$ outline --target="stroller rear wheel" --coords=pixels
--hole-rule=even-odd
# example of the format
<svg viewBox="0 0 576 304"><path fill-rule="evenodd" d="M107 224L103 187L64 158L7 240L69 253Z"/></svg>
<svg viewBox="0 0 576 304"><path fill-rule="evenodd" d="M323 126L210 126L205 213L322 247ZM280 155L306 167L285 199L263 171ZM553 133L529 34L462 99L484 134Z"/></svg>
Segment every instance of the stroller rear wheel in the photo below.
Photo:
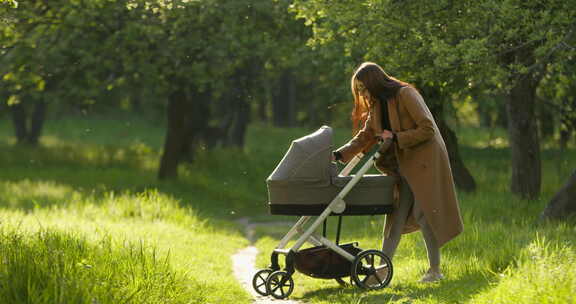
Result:
<svg viewBox="0 0 576 304"><path fill-rule="evenodd" d="M375 290L383 288L387 286L392 278L393 272L392 264L389 258L382 251L376 250L366 250L359 253L356 257L352 265L351 274L352 279L358 287L371 290Z"/></svg>
<svg viewBox="0 0 576 304"><path fill-rule="evenodd" d="M294 282L291 276L288 272L284 271L276 271L270 274L266 282L266 289L269 295L271 295L277 299L282 299L286 298L293 292L294 286Z"/></svg>
<svg viewBox="0 0 576 304"><path fill-rule="evenodd" d="M260 270L253 276L252 285L255 291L259 294L263 296L268 296L269 294L266 287L266 283L268 278L273 271L274 270L268 269L263 269L261 270Z"/></svg>

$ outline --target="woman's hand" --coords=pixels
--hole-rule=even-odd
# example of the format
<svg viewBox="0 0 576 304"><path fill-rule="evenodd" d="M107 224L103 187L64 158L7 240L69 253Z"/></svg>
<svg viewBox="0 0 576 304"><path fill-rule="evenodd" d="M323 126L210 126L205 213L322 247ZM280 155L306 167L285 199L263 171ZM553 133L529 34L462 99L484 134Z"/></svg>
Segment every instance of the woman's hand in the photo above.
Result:
<svg viewBox="0 0 576 304"><path fill-rule="evenodd" d="M390 130L383 130L382 134L380 135L383 140L388 139L393 139L394 135Z"/></svg>

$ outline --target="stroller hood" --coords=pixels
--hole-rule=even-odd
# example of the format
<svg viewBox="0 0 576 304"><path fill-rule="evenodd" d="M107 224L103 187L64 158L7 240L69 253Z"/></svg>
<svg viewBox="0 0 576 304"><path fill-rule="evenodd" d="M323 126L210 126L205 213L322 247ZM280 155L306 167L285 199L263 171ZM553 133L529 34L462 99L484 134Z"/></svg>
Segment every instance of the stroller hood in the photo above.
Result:
<svg viewBox="0 0 576 304"><path fill-rule="evenodd" d="M332 128L327 126L323 126L315 132L291 142L291 146L275 169L267 179L267 184L278 184L299 182L308 183L329 184L331 177L336 169L329 159L332 152Z"/></svg>
<svg viewBox="0 0 576 304"><path fill-rule="evenodd" d="M270 213L286 215L320 215L333 200L352 179L352 176L339 176L337 165L330 160L332 149L332 128L324 126L311 134L292 141L290 148L267 180ZM377 175L364 175L344 198L347 205L343 215L363 215L384 214L392 211L393 191L396 178L391 176Z"/></svg>

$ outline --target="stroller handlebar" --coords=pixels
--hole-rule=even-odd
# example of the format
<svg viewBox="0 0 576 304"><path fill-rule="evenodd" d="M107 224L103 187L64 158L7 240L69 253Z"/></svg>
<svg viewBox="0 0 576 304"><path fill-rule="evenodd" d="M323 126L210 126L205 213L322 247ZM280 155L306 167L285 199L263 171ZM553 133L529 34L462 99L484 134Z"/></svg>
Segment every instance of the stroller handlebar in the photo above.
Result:
<svg viewBox="0 0 576 304"><path fill-rule="evenodd" d="M379 137L378 142L373 149L369 152L371 156L371 161L378 157L380 151L385 151L389 148L392 143L392 140L388 138L386 139ZM364 153L360 152L349 161L339 174L339 175L344 176L348 176L351 172L362 159L364 157Z"/></svg>

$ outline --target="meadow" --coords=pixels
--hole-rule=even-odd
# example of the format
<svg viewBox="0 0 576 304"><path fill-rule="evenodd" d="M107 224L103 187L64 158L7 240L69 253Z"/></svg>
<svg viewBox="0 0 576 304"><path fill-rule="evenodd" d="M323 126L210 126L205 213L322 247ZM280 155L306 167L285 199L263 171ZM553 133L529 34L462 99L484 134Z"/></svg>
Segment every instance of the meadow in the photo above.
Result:
<svg viewBox="0 0 576 304"><path fill-rule="evenodd" d="M257 124L249 126L245 149L198 150L194 163L181 165L179 181L158 182L156 174L163 138L163 125L131 115L108 117L69 117L48 121L39 148L15 146L10 122L4 118L0 123L0 303L251 303L250 295L234 280L230 256L249 244L236 220L245 217L258 221L296 220L291 217L270 216L267 212L265 179L282 157L292 139L305 135L316 128L279 129ZM576 303L576 223L541 223L537 221L540 212L576 166L576 150L558 151L551 142L543 142L543 183L541 199L533 201L521 201L508 192L509 157L504 130L485 130L470 126L459 126L457 130L464 159L479 185L475 193L458 192L465 226L464 233L443 248L442 265L447 279L435 284L416 283L428 265L421 236L415 232L403 238L394 261L395 275L390 287L374 292L364 292L352 287L342 288L334 281L315 280L296 273L296 287L291 299L315 303ZM344 217L343 242L357 241L363 249L380 248L383 216ZM287 229L283 227L258 229L256 245L260 250L257 262L262 269L267 265L270 253ZM335 145L343 143L349 135L348 129L336 129ZM333 236L333 224L327 233Z"/></svg>

